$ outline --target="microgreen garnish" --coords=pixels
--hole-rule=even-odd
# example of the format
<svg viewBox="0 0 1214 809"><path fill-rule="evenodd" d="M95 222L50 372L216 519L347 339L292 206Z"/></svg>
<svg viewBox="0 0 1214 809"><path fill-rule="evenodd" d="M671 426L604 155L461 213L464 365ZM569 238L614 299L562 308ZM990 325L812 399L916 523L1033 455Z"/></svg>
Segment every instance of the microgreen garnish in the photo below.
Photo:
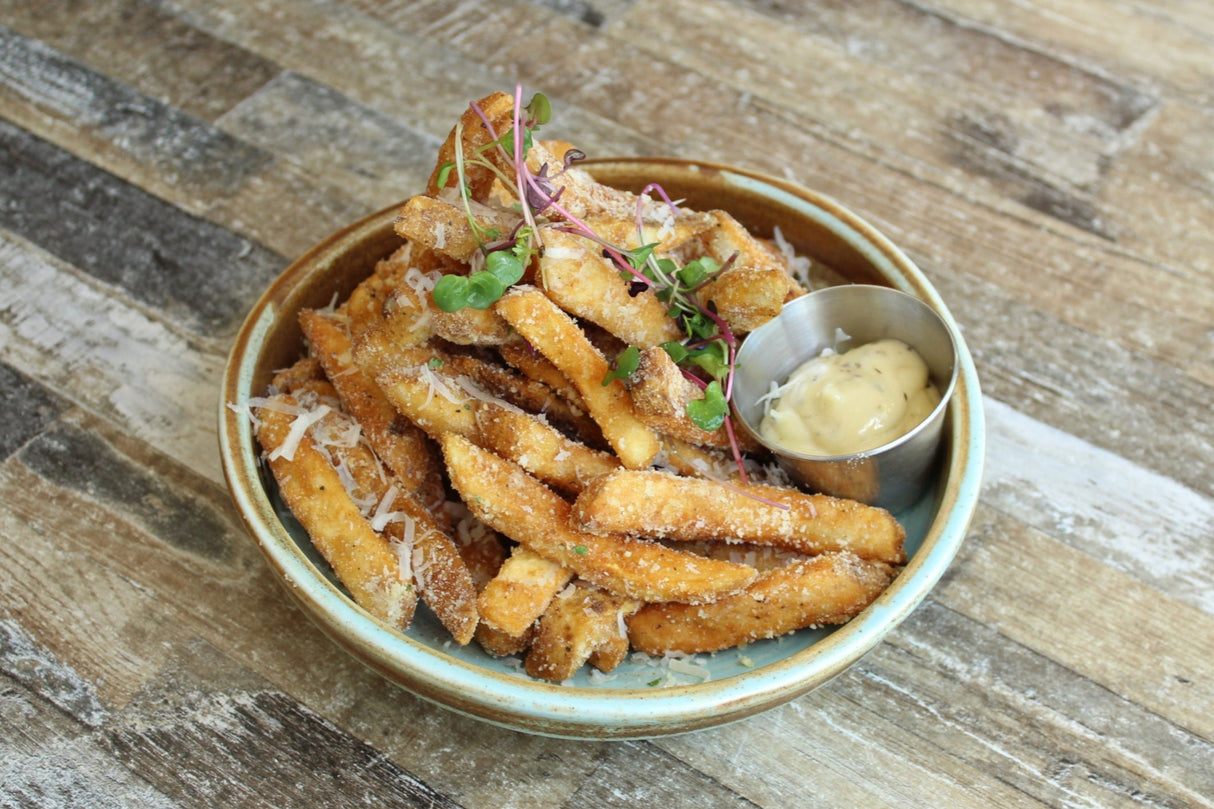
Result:
<svg viewBox="0 0 1214 809"><path fill-rule="evenodd" d="M551 119L551 104L543 94L536 93L525 107L522 103L521 85L515 91L511 129L499 135L478 105L471 105L488 131L490 142L467 154L462 147L462 125L457 125L454 161L439 167L438 186L444 188L454 170L465 212L480 249L484 267L467 275L444 275L431 293L438 308L450 312L466 307L484 309L493 305L510 286L522 279L530 262L543 249L539 217L545 217L544 224L578 234L602 246L604 256L616 266L633 296L651 290L686 337L662 346L690 380L705 392L703 398L689 401L687 411L692 422L705 431L726 430L741 479L748 481L729 411L738 342L726 322L719 317L711 301L701 302L698 294L730 266L736 256L721 264L708 255L680 265L671 258L657 256L658 243L645 243L643 205L651 192L656 193L675 215L678 209L660 186L648 185L639 195L636 215L640 246L631 250L607 243L560 204L564 187L557 181L573 162L586 156L578 150L567 150L562 166L543 165L533 172L525 160L534 143L535 131ZM507 238L475 221L467 173L470 166L488 170L503 184L514 189L523 223ZM639 349L630 346L616 358L602 382L604 386L633 374L639 363ZM512 177L486 154L495 149L513 165Z"/></svg>
<svg viewBox="0 0 1214 809"><path fill-rule="evenodd" d="M706 386L704 393L704 398L690 401L687 405L687 414L696 426L706 431L715 431L723 426L729 411L729 407L719 381L715 379Z"/></svg>
<svg viewBox="0 0 1214 809"><path fill-rule="evenodd" d="M629 346L615 358L612 369L604 376L602 383L604 388L616 379L624 380L637 370L639 365L640 353L636 346Z"/></svg>
<svg viewBox="0 0 1214 809"><path fill-rule="evenodd" d="M466 276L450 274L442 276L436 284L432 294L436 305L445 312L452 312L467 307L481 310L486 309L499 299L510 286L522 278L524 271L524 262L514 249L499 249L488 253L485 258L484 269Z"/></svg>

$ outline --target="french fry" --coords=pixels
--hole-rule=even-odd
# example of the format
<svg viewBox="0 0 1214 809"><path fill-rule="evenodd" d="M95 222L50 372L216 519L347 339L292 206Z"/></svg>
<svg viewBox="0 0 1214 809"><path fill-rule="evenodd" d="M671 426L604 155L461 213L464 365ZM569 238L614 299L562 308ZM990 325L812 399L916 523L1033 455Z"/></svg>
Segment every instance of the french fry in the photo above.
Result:
<svg viewBox="0 0 1214 809"><path fill-rule="evenodd" d="M498 353L506 363L530 378L547 386L572 405L583 411L586 409L580 395L567 378L551 362L522 339L513 339L497 346Z"/></svg>
<svg viewBox="0 0 1214 809"><path fill-rule="evenodd" d="M431 313L431 324L434 334L454 344L469 346L496 346L514 337L509 325L492 309L477 309L465 307L454 312L446 312L434 306Z"/></svg>
<svg viewBox="0 0 1214 809"><path fill-rule="evenodd" d="M376 383L355 364L350 341L343 329L330 317L313 310L303 310L299 317L301 328L311 347L312 351L339 395L344 408L359 424L376 454L401 481L406 491L420 498L423 503L433 509L444 501L441 476L442 468L435 448L420 429L400 416Z"/></svg>
<svg viewBox="0 0 1214 809"><path fill-rule="evenodd" d="M453 128L439 150L438 159L427 185L427 195L435 197L442 188L458 186L460 179L455 171L449 171L442 184L438 182L445 166L454 162L457 150L463 150L465 159L471 159L477 151L505 133L512 126L513 97L501 92L495 92L476 102L480 114L470 106L461 116L459 123ZM470 164L465 179L475 200L483 201L491 189L495 178L493 172L486 168ZM485 127L486 119L493 130Z"/></svg>
<svg viewBox="0 0 1214 809"><path fill-rule="evenodd" d="M753 568L695 556L659 544L615 535L594 535L576 530L570 522L571 505L518 466L454 433L443 435L441 442L451 481L471 511L491 527L553 562L575 572L581 578L620 595L648 601L708 602L744 587L757 575Z"/></svg>
<svg viewBox="0 0 1214 809"><path fill-rule="evenodd" d="M419 195L408 199L397 217L394 226L397 233L414 243L436 251L463 263L468 263L480 246L464 208L434 197ZM500 233L509 233L521 218L517 213L474 203L473 215L481 228L495 230Z"/></svg>
<svg viewBox="0 0 1214 809"><path fill-rule="evenodd" d="M619 468L619 461L612 455L593 449L568 438L535 416L499 408L481 408L477 414L479 440L485 447L514 462L542 481L564 492L575 494L583 489L587 482L602 474Z"/></svg>
<svg viewBox="0 0 1214 809"><path fill-rule="evenodd" d="M556 682L567 680L601 648L607 653L597 658L601 665L614 667L619 655L611 653L618 648L618 640L625 637L623 619L637 610L642 603L592 587L575 583L557 594L541 617L525 661L525 669L531 676Z"/></svg>
<svg viewBox="0 0 1214 809"><path fill-rule="evenodd" d="M257 434L279 488L280 495L358 605L386 624L402 630L410 624L416 602L416 593L408 576L402 574L399 558L388 541L376 532L347 493L337 472L307 434L303 434L293 446L292 415L268 407L257 408L258 423ZM280 405L295 406L295 400L287 395L275 398Z"/></svg>
<svg viewBox="0 0 1214 809"><path fill-rule="evenodd" d="M895 574L895 569L883 563L867 561L847 552L826 554L788 564L763 573L747 590L706 605L647 604L628 619L628 636L633 649L660 656L670 652L708 653L767 638L772 638L810 626L843 623L867 607L888 585Z"/></svg>
<svg viewBox="0 0 1214 809"><path fill-rule="evenodd" d="M653 431L637 419L630 396L619 380L602 384L610 369L604 357L589 341L573 320L535 287L519 286L507 292L496 304L497 311L525 338L563 373L579 392L591 415L625 466L631 468L647 468L661 449L660 443Z"/></svg>
<svg viewBox="0 0 1214 809"><path fill-rule="evenodd" d="M736 255L732 264L698 293L699 300L706 305L711 304L737 335L748 333L779 314L785 301L798 290L787 270L785 260L773 247L753 237L734 217L723 211L712 211L719 224L706 234L706 252L723 265Z"/></svg>
<svg viewBox="0 0 1214 809"><path fill-rule="evenodd" d="M358 490L370 496L376 504L375 517L387 520L380 531L402 552L408 553L409 568L418 593L458 644L466 645L472 638L478 623L477 594L471 574L456 544L446 529L446 512L435 508L427 508L408 492L395 488L400 485L395 477L385 473L378 460L366 445L360 442L348 447L335 447L332 451L344 464Z"/></svg>
<svg viewBox="0 0 1214 809"><path fill-rule="evenodd" d="M810 554L846 550L866 559L898 564L905 561L905 530L887 510L824 495L810 495L795 489L761 484L726 484L711 480L676 476L660 471L617 470L594 479L578 497L572 511L576 524L584 531L608 534L625 531L641 536L683 540L732 540L770 544Z"/></svg>
<svg viewBox="0 0 1214 809"><path fill-rule="evenodd" d="M496 575L479 594L478 605L482 622L512 637L521 637L543 613L555 595L569 583L573 576L572 571L532 551L524 545L515 547Z"/></svg>
<svg viewBox="0 0 1214 809"><path fill-rule="evenodd" d="M688 402L704 398L704 394L693 382L689 381L664 349L656 346L641 350L636 370L628 377L626 384L632 396L638 418L659 432L692 444L727 449L731 448L729 436L725 430L706 431L697 426L687 414ZM741 449L751 452L757 448L755 441L739 431L735 437Z"/></svg>
<svg viewBox="0 0 1214 809"><path fill-rule="evenodd" d="M563 309L576 317L596 323L628 344L644 348L680 339L684 336L676 322L667 315L667 308L650 289L635 295L630 294L628 281L622 278L619 269L600 255L601 247L574 234L554 230L544 234L545 250L539 261L541 285L546 294Z"/></svg>
<svg viewBox="0 0 1214 809"><path fill-rule="evenodd" d="M272 388L282 393L291 393L305 384L323 379L324 373L318 359L311 356L306 356L301 358L291 366L276 373L273 378L271 384Z"/></svg>
<svg viewBox="0 0 1214 809"><path fill-rule="evenodd" d="M680 209L676 213L659 201L657 210L652 212L658 214L643 222L643 237L638 234L635 211L625 217L591 216L583 220L587 227L606 242L630 250L634 250L645 245L656 244L655 253L662 254L689 252L693 254L684 258L697 257L703 250L702 237L717 224L715 217L708 213Z"/></svg>

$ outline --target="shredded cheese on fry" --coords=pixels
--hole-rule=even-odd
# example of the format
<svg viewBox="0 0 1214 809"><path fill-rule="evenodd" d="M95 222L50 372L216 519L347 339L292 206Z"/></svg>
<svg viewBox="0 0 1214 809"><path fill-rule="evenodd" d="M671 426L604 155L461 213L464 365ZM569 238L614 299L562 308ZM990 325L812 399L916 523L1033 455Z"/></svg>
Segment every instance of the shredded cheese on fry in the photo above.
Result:
<svg viewBox="0 0 1214 809"><path fill-rule="evenodd" d="M292 461L300 442L313 424L319 421L332 410L328 406L323 404L310 411L297 415L293 421L287 436L281 445L268 456L271 461L281 457Z"/></svg>

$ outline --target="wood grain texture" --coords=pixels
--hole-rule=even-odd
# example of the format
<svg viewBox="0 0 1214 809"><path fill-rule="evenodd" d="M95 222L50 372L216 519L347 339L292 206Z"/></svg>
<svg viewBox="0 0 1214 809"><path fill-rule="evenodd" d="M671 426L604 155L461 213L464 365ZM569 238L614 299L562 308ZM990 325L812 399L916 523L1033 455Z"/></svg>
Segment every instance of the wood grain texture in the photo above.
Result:
<svg viewBox="0 0 1214 809"><path fill-rule="evenodd" d="M0 806L424 806L484 809L652 806L825 807L1214 807L1214 466L1214 13L1205 3L951 0L493 0L46 0L0 0L0 582ZM765 714L716 729L646 742L579 743L518 734L444 711L386 682L339 651L285 596L228 502L215 444L218 384L233 333L254 299L287 263L337 228L416 192L433 167L434 151L468 101L519 83L554 100L552 133L595 155L661 155L728 162L794 180L834 197L875 224L923 269L962 326L982 380L989 438L981 504L959 556L928 600L868 656L824 687Z"/></svg>

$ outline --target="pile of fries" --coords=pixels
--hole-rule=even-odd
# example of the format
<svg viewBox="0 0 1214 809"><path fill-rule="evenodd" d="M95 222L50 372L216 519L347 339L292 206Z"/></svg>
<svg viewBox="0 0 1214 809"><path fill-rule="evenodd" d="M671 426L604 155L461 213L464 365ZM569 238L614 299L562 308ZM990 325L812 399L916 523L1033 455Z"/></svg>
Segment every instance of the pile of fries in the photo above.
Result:
<svg viewBox="0 0 1214 809"><path fill-rule="evenodd" d="M691 342L659 291L625 272L618 259L644 249L681 267L708 255L719 269L686 295L736 340L767 320L804 289L791 277L786 252L750 234L725 211L689 211L655 195L638 195L601 185L572 162L578 153L566 143L534 139L515 96L498 93L472 104L443 145L426 193L407 200L395 225L405 242L338 305L299 314L308 349L298 364L277 374L267 395L249 403L259 441L283 499L359 606L402 632L411 624L419 597L460 645L476 642L492 655L520 655L528 675L563 682L587 664L608 673L634 651L655 655L719 651L810 626L846 622L881 594L904 562L904 530L887 511L788 487L760 450L728 428L708 429L688 416L688 405L706 399L706 385L662 347ZM511 249L522 274L474 305L439 307L434 289L448 275L470 290L485 279L487 255ZM635 368L616 364L633 347Z"/></svg>

